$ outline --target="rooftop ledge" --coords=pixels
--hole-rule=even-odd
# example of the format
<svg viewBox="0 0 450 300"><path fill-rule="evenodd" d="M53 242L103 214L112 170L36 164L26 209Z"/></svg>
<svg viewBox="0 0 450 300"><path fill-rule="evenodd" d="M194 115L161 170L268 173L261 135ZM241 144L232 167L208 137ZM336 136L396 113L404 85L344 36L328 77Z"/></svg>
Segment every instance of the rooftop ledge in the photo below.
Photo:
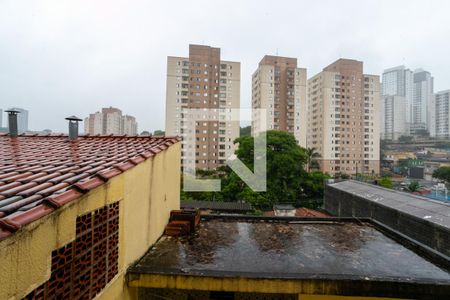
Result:
<svg viewBox="0 0 450 300"><path fill-rule="evenodd" d="M271 292L276 292L277 288L272 285L257 284L258 281L276 281L279 285L278 290L286 292L287 285L296 293L321 293L339 295L354 295L396 297L410 297L420 295L433 295L433 300L450 293L449 257L444 257L396 232L386 228L381 224L368 219L338 218L321 218L233 217L205 216L196 233L192 236L176 238L162 237L128 272L129 285L136 287L194 289L205 284L225 290L241 289L247 292L268 292L268 286L272 286Z"/></svg>

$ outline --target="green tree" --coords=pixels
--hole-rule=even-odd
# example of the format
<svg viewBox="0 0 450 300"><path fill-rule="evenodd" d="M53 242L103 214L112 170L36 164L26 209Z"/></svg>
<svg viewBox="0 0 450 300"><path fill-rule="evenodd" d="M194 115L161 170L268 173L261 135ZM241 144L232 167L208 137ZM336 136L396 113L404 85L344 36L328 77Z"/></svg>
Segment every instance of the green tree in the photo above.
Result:
<svg viewBox="0 0 450 300"><path fill-rule="evenodd" d="M420 186L419 182L415 181L411 181L407 187L407 189L411 192L416 192L420 187Z"/></svg>
<svg viewBox="0 0 450 300"><path fill-rule="evenodd" d="M350 175L349 175L345 173L339 172L335 174L335 179L350 179Z"/></svg>
<svg viewBox="0 0 450 300"><path fill-rule="evenodd" d="M267 160L267 192L264 193L267 199L276 203L285 202L293 202L297 199L300 192L300 188L301 178L305 176L304 166L307 160L305 149L301 148L296 142L294 136L288 133L280 131L268 131L266 136L267 144L266 158ZM248 167L253 170L253 154L254 138L250 136L244 136L236 140L239 146L236 152L237 157Z"/></svg>
<svg viewBox="0 0 450 300"><path fill-rule="evenodd" d="M437 178L435 179L440 179L444 181L448 184L450 183L450 167L446 166L448 167L441 167L437 169L433 172L432 177Z"/></svg>
<svg viewBox="0 0 450 300"><path fill-rule="evenodd" d="M154 133L155 136L164 136L165 135L165 131L161 130L155 130Z"/></svg>
<svg viewBox="0 0 450 300"><path fill-rule="evenodd" d="M411 136L400 136L398 139L399 142L406 143L411 143L413 141L413 137Z"/></svg>
<svg viewBox="0 0 450 300"><path fill-rule="evenodd" d="M379 181L378 184L383 187L388 188L393 188L393 184L392 179L391 177L384 176L386 177L382 177Z"/></svg>
<svg viewBox="0 0 450 300"><path fill-rule="evenodd" d="M222 187L221 192L184 192L180 195L183 200L232 201L245 201L252 204L255 208L271 208L274 204L283 203L301 203L301 200L322 198L323 194L323 186L324 180L329 178L329 176L318 171L307 173L304 168L307 162L306 150L298 145L295 140L294 136L288 133L279 131L268 131L266 136L267 146L266 156L259 159L266 159L267 167L267 192L255 192L244 183L239 176L226 166L219 168L213 172L209 171L205 171L197 172L197 177L204 178L220 178ZM250 169L253 170L254 157L254 138L251 136L243 136L234 141L240 145L235 153L240 160Z"/></svg>
<svg viewBox="0 0 450 300"><path fill-rule="evenodd" d="M241 138L243 136L250 136L251 134L251 126L248 126L244 127L240 127L240 134Z"/></svg>
<svg viewBox="0 0 450 300"><path fill-rule="evenodd" d="M309 173L312 167L317 167L317 160L316 159L320 157L320 155L316 150L315 148L306 148L305 152L307 157L307 169ZM314 164L315 162L316 164Z"/></svg>

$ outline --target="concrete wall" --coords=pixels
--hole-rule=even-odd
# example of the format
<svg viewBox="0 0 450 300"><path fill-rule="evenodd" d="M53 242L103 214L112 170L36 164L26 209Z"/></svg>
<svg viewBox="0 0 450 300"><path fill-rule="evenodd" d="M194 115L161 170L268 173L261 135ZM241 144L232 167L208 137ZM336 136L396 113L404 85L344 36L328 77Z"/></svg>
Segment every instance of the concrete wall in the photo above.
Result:
<svg viewBox="0 0 450 300"><path fill-rule="evenodd" d="M429 247L445 255L450 256L450 230L437 224L390 207L378 203L357 195L333 187L329 185L325 185L324 206L326 211L335 216L344 217L350 217L371 218Z"/></svg>
<svg viewBox="0 0 450 300"><path fill-rule="evenodd" d="M51 252L75 240L75 225L77 217L112 203L120 201L119 248L119 270L117 275L103 290L96 299L127 299L131 297L125 283L125 273L130 264L138 260L158 238L162 234L169 217L170 210L179 209L180 179L180 143L177 143L154 157L111 179L107 182L49 215L27 225L12 236L0 242L0 299L21 299L37 287L49 279L51 274Z"/></svg>

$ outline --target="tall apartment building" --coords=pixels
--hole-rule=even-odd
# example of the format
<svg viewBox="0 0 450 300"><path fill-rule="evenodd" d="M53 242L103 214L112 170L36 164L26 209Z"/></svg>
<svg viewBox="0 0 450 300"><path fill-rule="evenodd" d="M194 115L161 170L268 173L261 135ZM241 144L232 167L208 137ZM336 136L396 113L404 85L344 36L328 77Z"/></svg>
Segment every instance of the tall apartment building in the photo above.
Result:
<svg viewBox="0 0 450 300"><path fill-rule="evenodd" d="M412 116L413 90L413 72L403 66L398 66L384 71L382 76L381 97L381 139L397 140L401 135L409 135L409 125L411 122Z"/></svg>
<svg viewBox="0 0 450 300"><path fill-rule="evenodd" d="M124 115L122 119L122 122L123 134L130 135L137 135L137 125L136 118L132 116L128 115Z"/></svg>
<svg viewBox="0 0 450 300"><path fill-rule="evenodd" d="M102 111L91 114L84 121L84 130L85 134L118 134L137 135L137 129L138 125L135 118L131 116L127 115L122 115L122 110L112 107L102 108Z"/></svg>
<svg viewBox="0 0 450 300"><path fill-rule="evenodd" d="M19 114L17 115L18 131L19 133L23 133L28 131L29 130L28 126L28 122L29 114L28 110L22 108L13 107L8 109L9 110L14 110L19 111ZM8 122L7 120L6 123L6 127L9 127Z"/></svg>
<svg viewBox="0 0 450 300"><path fill-rule="evenodd" d="M450 90L447 90L436 93L432 98L429 107L429 128L430 136L433 137L446 139L450 138Z"/></svg>
<svg viewBox="0 0 450 300"><path fill-rule="evenodd" d="M421 69L419 69L414 71L414 90L412 108L412 117L410 129L411 134L415 134L421 131L428 131L429 116L428 107L430 105L433 94L433 78L430 73Z"/></svg>
<svg viewBox="0 0 450 300"><path fill-rule="evenodd" d="M103 122L103 134L123 134L122 123L122 111L119 109L112 107L108 107L110 108L102 108Z"/></svg>
<svg viewBox="0 0 450 300"><path fill-rule="evenodd" d="M197 169L214 169L224 164L227 158L233 154L235 149L234 141L239 135L239 121L232 121L225 118L225 114L232 109L240 109L240 63L221 60L220 48L201 45L189 45L189 57L168 57L167 68L166 111L166 122L165 129L167 135L182 136L182 164L193 163ZM208 109L216 112L220 115L217 121L211 120L195 120L195 133L196 145L187 144L186 138L188 128L184 113L187 109Z"/></svg>
<svg viewBox="0 0 450 300"><path fill-rule="evenodd" d="M266 55L260 62L258 68L252 75L252 109L266 109L266 120L265 129L258 113L254 112L252 120L252 134L267 130L279 130L292 133L295 137L299 145L306 147L306 141L307 99L306 84L307 80L306 69L297 67L297 58L292 58Z"/></svg>
<svg viewBox="0 0 450 300"><path fill-rule="evenodd" d="M380 85L379 76L363 74L363 62L349 59L340 59L323 69L323 71L308 80L308 113L307 146L315 149L320 154L319 163L322 171L332 175L339 173L354 174L358 173L379 174L380 118L379 112L380 94Z"/></svg>

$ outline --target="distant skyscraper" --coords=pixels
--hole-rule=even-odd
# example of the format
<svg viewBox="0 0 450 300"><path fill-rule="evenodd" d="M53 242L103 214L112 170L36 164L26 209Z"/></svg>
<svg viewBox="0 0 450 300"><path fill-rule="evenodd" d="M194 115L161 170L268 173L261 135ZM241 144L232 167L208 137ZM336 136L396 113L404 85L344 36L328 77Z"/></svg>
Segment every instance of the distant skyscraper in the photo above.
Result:
<svg viewBox="0 0 450 300"><path fill-rule="evenodd" d="M297 67L297 58L292 58L266 55L260 62L257 70L253 73L252 80L252 108L257 109L263 108L267 111L266 120L267 130L278 130L292 133L295 137L298 144L305 147L306 145L307 106L306 75L306 69ZM252 131L253 134L266 129L261 127L258 114L253 114Z"/></svg>
<svg viewBox="0 0 450 300"><path fill-rule="evenodd" d="M136 121L135 117L127 115L126 115L122 117L123 124L122 129L123 127L123 134L132 135L137 135L137 127L138 125Z"/></svg>
<svg viewBox="0 0 450 300"><path fill-rule="evenodd" d="M3 126L3 111L4 110L0 109L0 128L4 127Z"/></svg>
<svg viewBox="0 0 450 300"><path fill-rule="evenodd" d="M84 130L85 134L118 134L137 135L137 123L135 118L128 115L122 116L122 110L112 107L107 108L102 108L102 111L91 114L84 121Z"/></svg>
<svg viewBox="0 0 450 300"><path fill-rule="evenodd" d="M415 134L421 131L428 131L428 118L429 120L428 106L430 105L433 95L433 78L430 73L421 69L419 69L414 71L414 81L412 111L410 131L411 131L411 134Z"/></svg>
<svg viewBox="0 0 450 300"><path fill-rule="evenodd" d="M103 134L103 114L99 112L95 112L97 113L90 114L89 117L85 118L84 123L84 133L87 134L93 134L91 135L98 134Z"/></svg>
<svg viewBox="0 0 450 300"><path fill-rule="evenodd" d="M103 134L123 134L122 123L122 111L119 109L111 107L107 108L102 108L103 122Z"/></svg>
<svg viewBox="0 0 450 300"><path fill-rule="evenodd" d="M29 118L28 110L22 109L23 108L11 107L13 108L9 108L9 110L16 110L20 112L17 116L18 127L18 131L19 133L23 133L28 131L28 116ZM8 123L7 125L8 120L6 120L6 127L9 127Z"/></svg>
<svg viewBox="0 0 450 300"><path fill-rule="evenodd" d="M168 57L167 64L166 111L165 131L167 135L182 136L182 164L193 163L197 169L213 169L225 164L226 159L235 152L234 140L239 136L239 121L225 120L225 114L227 110L240 108L240 63L221 60L220 48L200 45L189 45L189 57ZM205 109L219 111L219 121L204 121L198 120L195 125L196 139L195 149L186 144L187 126L183 117L185 109Z"/></svg>
<svg viewBox="0 0 450 300"><path fill-rule="evenodd" d="M389 139L394 140L403 135L409 135L409 124L411 123L412 115L411 117L413 98L413 72L403 66L398 66L384 71L382 77L381 102L381 137L384 139Z"/></svg>
<svg viewBox="0 0 450 300"><path fill-rule="evenodd" d="M308 80L308 115L307 146L315 149L320 155L319 161L321 170L332 175L339 173L353 174L358 173L379 173L379 167L380 117L379 113L380 95L380 85L379 76L363 74L363 62L349 59L339 59L321 72Z"/></svg>
<svg viewBox="0 0 450 300"><path fill-rule="evenodd" d="M430 136L433 137L446 139L450 138L450 90L447 90L436 93L432 98L431 102L429 106L429 128Z"/></svg>

